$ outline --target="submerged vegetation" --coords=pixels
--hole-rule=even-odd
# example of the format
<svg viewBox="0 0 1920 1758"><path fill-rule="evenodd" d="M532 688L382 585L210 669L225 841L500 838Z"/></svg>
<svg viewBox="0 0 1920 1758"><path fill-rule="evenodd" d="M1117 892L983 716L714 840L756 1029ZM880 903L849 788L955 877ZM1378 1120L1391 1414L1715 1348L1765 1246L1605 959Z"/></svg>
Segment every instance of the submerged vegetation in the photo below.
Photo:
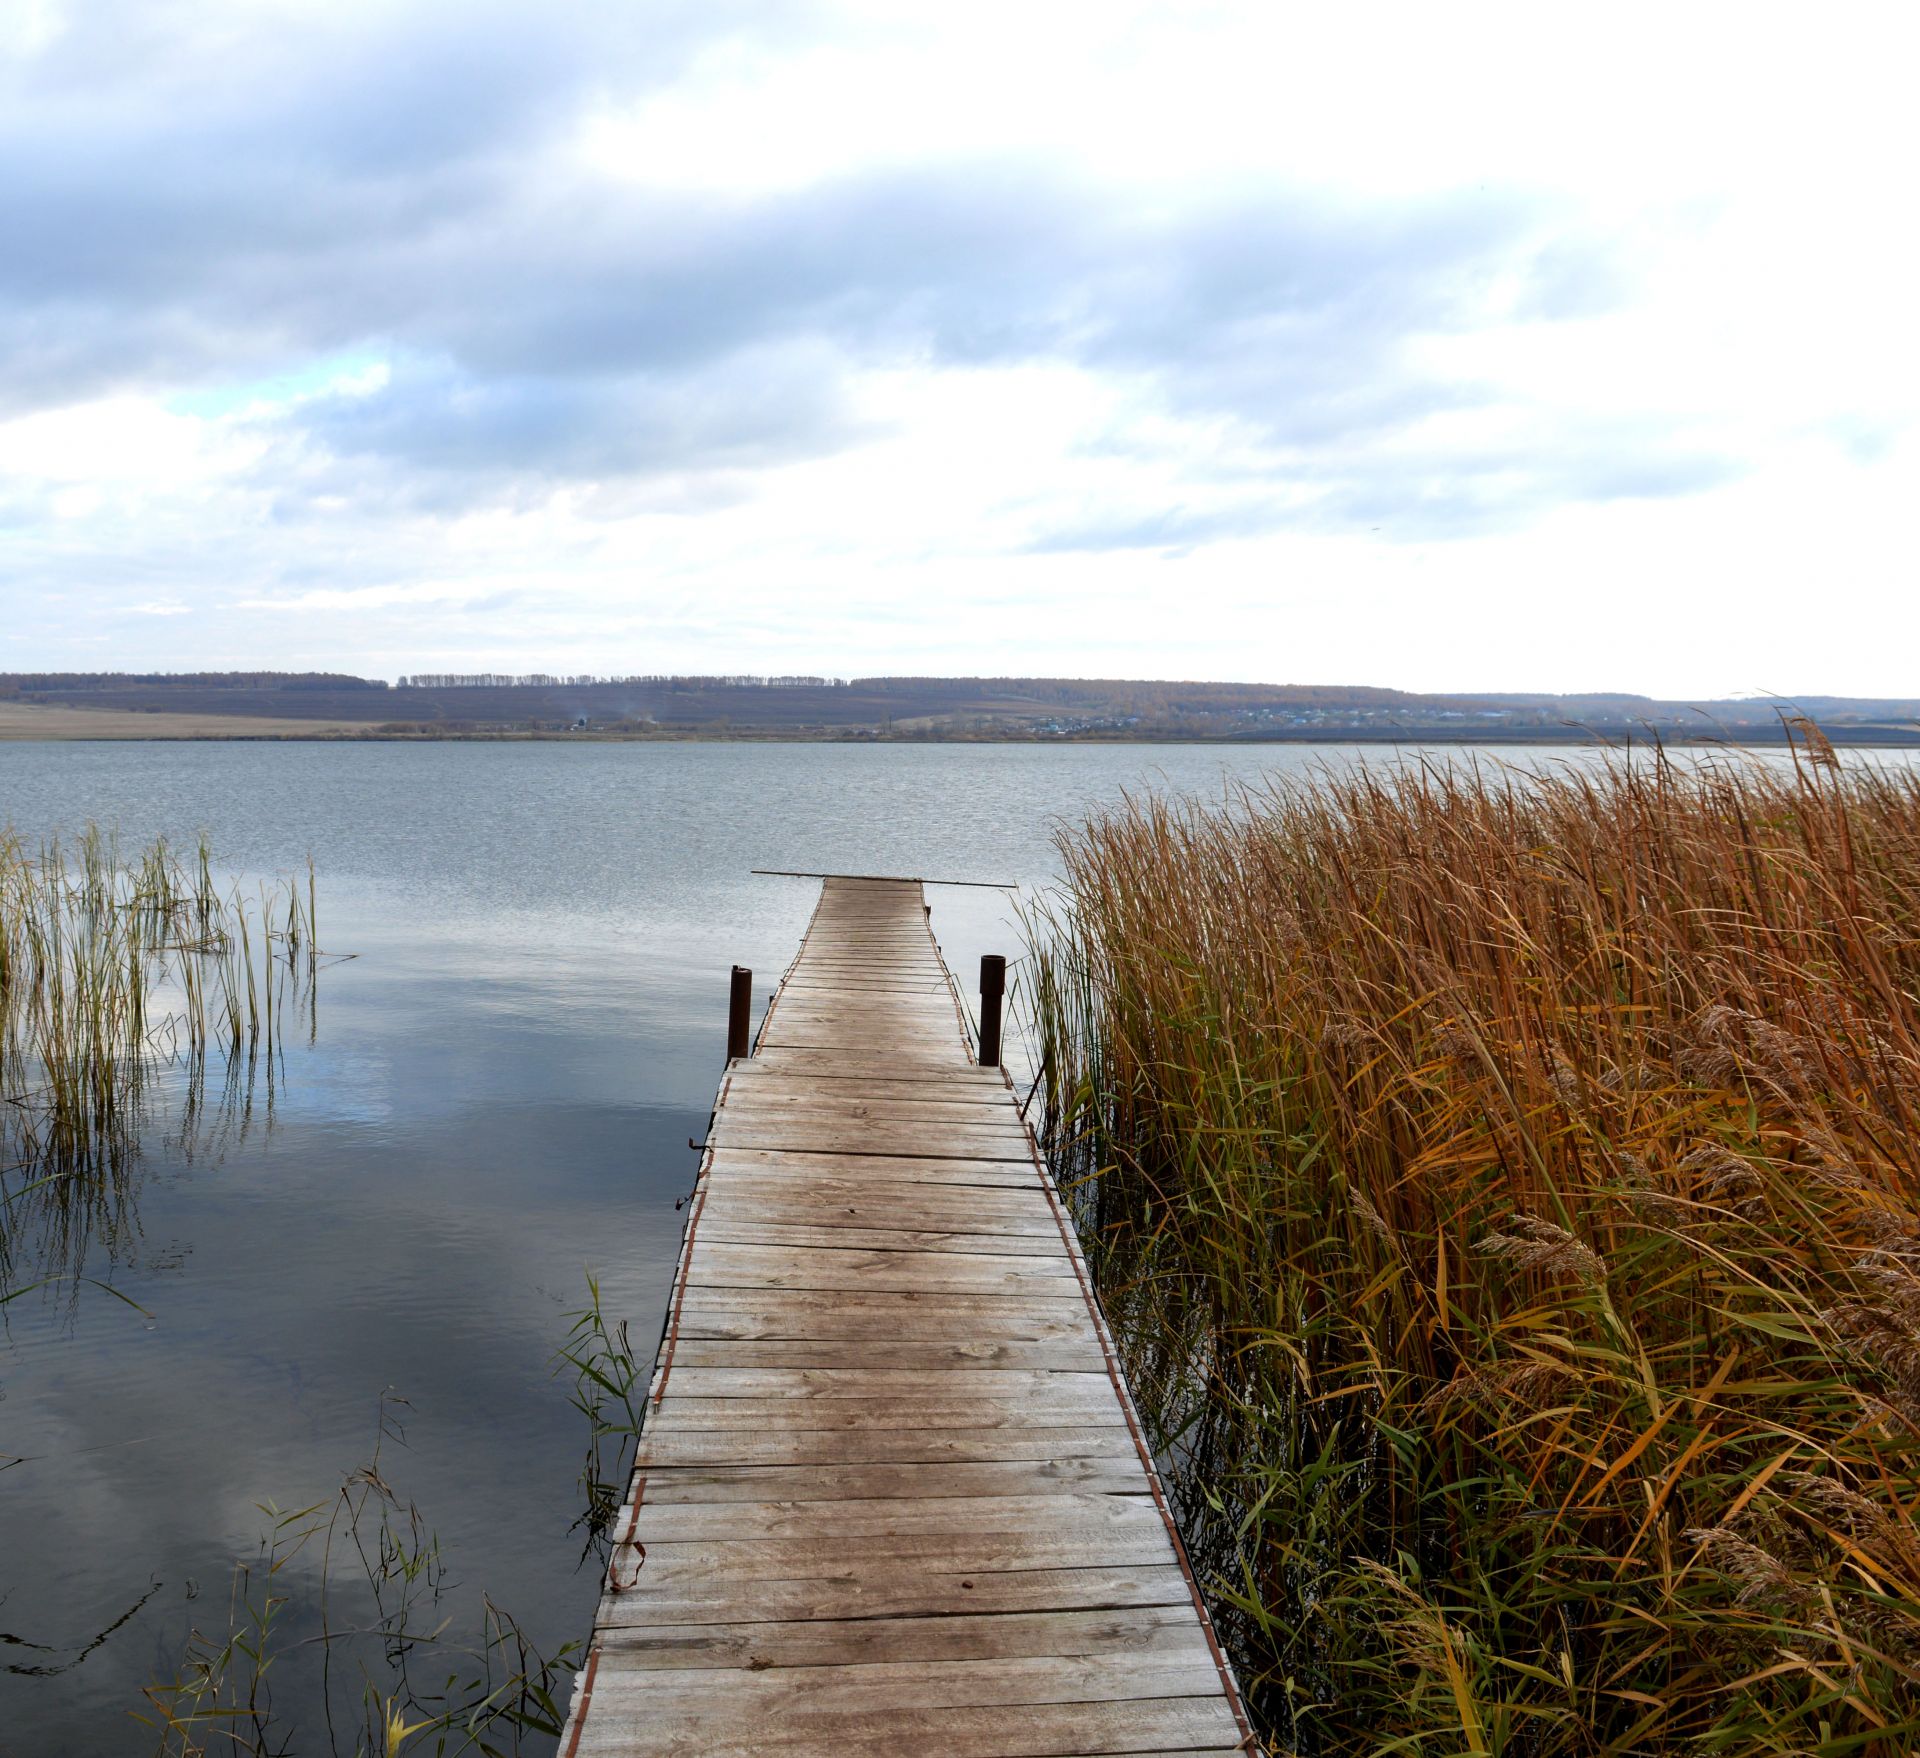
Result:
<svg viewBox="0 0 1920 1758"><path fill-rule="evenodd" d="M1047 1136L1218 1617L1273 1748L1306 1753L1909 1753L1920 1736L1920 776L1840 769L1820 741L1796 767L1636 761L1542 778L1453 766L1275 784L1217 809L1141 800L1063 836L1068 901L1034 926Z"/></svg>
<svg viewBox="0 0 1920 1758"><path fill-rule="evenodd" d="M390 1390L381 1396L374 1447L368 1461L346 1475L332 1499L289 1511L267 1501L256 1505L266 1523L256 1555L234 1565L224 1625L195 1626L173 1671L149 1682L133 1719L154 1734L156 1758L209 1758L212 1753L278 1754L294 1748L387 1758L403 1750L449 1757L510 1758L526 1749L549 1751L565 1720L567 1695L583 1644L574 1640L545 1655L511 1614L483 1593L476 1608L448 1576L448 1560L418 1507L395 1489L382 1458L389 1441L403 1445L406 1401ZM587 1306L576 1313L552 1360L556 1376L570 1376L569 1400L587 1420L588 1446L579 1481L585 1502L575 1528L586 1532L580 1563L603 1571L612 1557L611 1533L641 1424L641 1380L624 1323L608 1322L596 1280L589 1274ZM292 1675L289 1695L310 1709L300 1725L275 1702L274 1687Z"/></svg>
<svg viewBox="0 0 1920 1758"><path fill-rule="evenodd" d="M212 1754L278 1754L297 1749L390 1758L405 1749L445 1757L512 1758L529 1738L544 1751L561 1730L577 1642L544 1658L509 1614L482 1595L477 1630L459 1634L446 1600L451 1588L440 1543L414 1504L403 1499L386 1478L382 1456L388 1440L405 1443L399 1420L406 1403L389 1392L380 1401L376 1440L369 1460L348 1475L332 1499L293 1511L259 1504L268 1525L256 1558L234 1569L224 1629L194 1631L173 1675L150 1683L134 1719L153 1733L157 1758L208 1758ZM293 1728L274 1706L273 1671L302 1652L319 1658L324 1727Z"/></svg>

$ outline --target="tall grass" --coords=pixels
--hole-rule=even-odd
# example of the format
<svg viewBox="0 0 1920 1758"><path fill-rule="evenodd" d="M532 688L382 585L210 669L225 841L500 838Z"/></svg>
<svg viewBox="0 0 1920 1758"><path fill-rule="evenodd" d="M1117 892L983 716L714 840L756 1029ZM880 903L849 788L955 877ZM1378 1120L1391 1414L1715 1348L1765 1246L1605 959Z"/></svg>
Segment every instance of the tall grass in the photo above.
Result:
<svg viewBox="0 0 1920 1758"><path fill-rule="evenodd" d="M1062 836L1066 899L1033 924L1047 1144L1074 1197L1096 1274L1213 1601L1273 1747L1309 1753L1910 1753L1920 1741L1920 777L1840 770L1821 748L1796 769L1641 762L1543 779L1455 767L1278 782L1218 809L1144 799Z"/></svg>
<svg viewBox="0 0 1920 1758"><path fill-rule="evenodd" d="M319 956L313 939L314 886L284 881L247 890L219 883L205 842L184 858L160 841L124 858L112 837L93 828L69 845L55 840L31 847L13 832L0 832L0 1283L36 1226L49 1242L85 1242L96 1214L111 1218L127 1197L123 1175L136 1149L150 1083L162 1068L185 1069L188 1112L198 1111L210 1063L231 1080L264 1058L269 1072L289 1026L312 1001Z"/></svg>

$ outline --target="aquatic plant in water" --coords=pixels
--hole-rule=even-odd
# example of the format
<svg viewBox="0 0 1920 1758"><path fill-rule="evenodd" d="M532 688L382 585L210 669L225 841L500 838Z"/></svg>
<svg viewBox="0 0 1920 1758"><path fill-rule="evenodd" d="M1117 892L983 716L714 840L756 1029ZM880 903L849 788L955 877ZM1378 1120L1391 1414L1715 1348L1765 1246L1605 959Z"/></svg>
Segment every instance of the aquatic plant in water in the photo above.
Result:
<svg viewBox="0 0 1920 1758"><path fill-rule="evenodd" d="M204 1758L212 1752L278 1753L302 1736L307 1748L387 1757L406 1749L437 1754L516 1754L529 1736L541 1750L561 1730L578 1641L544 1656L508 1612L483 1595L477 1628L453 1635L441 1546L417 1507L394 1490L382 1460L387 1441L405 1439L399 1424L407 1402L389 1389L380 1400L375 1446L368 1461L347 1475L332 1500L293 1510L257 1503L266 1523L256 1556L235 1564L224 1627L192 1632L174 1672L148 1684L135 1720L155 1733L157 1758ZM555 1374L572 1371L571 1401L587 1420L590 1440L581 1475L586 1558L604 1568L641 1421L641 1378L624 1323L607 1319L596 1278L587 1276L588 1299L554 1353ZM296 1729L274 1706L272 1674L281 1660L317 1645L323 1653L325 1728Z"/></svg>
<svg viewBox="0 0 1920 1758"><path fill-rule="evenodd" d="M259 1503L266 1526L256 1558L235 1565L224 1627L193 1631L175 1672L149 1684L133 1720L153 1733L157 1758L205 1758L214 1753L276 1754L295 1749L392 1758L401 1751L508 1758L530 1737L541 1751L560 1733L577 1642L543 1657L511 1616L483 1595L477 1628L453 1632L442 1548L417 1507L390 1484L382 1457L388 1440L405 1442L399 1423L407 1403L390 1390L380 1398L375 1441L369 1460L346 1476L332 1499L293 1511ZM274 1708L274 1668L301 1649L322 1655L324 1726L295 1728Z"/></svg>
<svg viewBox="0 0 1920 1758"><path fill-rule="evenodd" d="M31 848L13 832L0 833L0 1299L24 1293L23 1260L48 1275L72 1274L94 1229L116 1227L153 1080L163 1069L181 1072L189 1110L200 1113L211 1065L225 1088L263 1062L269 1076L287 1032L304 1012L310 1029L320 954L315 940L316 890L311 864L304 881L221 888L205 841L185 860L161 840L124 859L111 835L92 828L70 845L54 840Z"/></svg>
<svg viewBox="0 0 1920 1758"><path fill-rule="evenodd" d="M1658 757L1539 777L1480 767L1419 767L1265 785L1216 808L1141 798L1062 836L1067 891L1032 923L1047 1137L1219 1619L1274 1749L1318 1753L1910 1753L1920 1742L1920 863L1920 775L1838 766L1821 745L1792 769L1721 759L1686 770Z"/></svg>
<svg viewBox="0 0 1920 1758"><path fill-rule="evenodd" d="M645 1387L626 1321L610 1322L604 1309L598 1280L587 1273L588 1305L567 1315L573 1322L554 1356L554 1373L572 1372L571 1402L588 1422L588 1444L578 1480L585 1502L578 1526L586 1528L586 1554L609 1560L611 1527L626 1494L633 1456L643 1426Z"/></svg>

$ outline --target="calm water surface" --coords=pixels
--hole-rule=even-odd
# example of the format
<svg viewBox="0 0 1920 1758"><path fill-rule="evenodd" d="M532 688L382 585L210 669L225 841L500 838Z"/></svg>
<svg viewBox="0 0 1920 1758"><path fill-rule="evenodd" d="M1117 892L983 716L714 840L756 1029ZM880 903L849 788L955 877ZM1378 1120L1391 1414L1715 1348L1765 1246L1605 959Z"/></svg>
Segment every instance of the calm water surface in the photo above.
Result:
<svg viewBox="0 0 1920 1758"><path fill-rule="evenodd" d="M32 837L100 822L125 841L206 834L229 869L254 877L318 867L321 945L358 956L322 972L314 1041L293 1044L280 1079L189 1140L162 1108L147 1136L130 1207L98 1223L84 1265L152 1316L86 1287L8 1304L0 1344L0 1750L13 1758L150 1751L153 1737L127 1718L146 1682L175 1672L190 1628L224 1629L232 1562L256 1548L268 1500L286 1509L324 1500L371 1452L383 1392L408 1400L381 1470L437 1534L448 1571L441 1615L470 1627L484 1591L549 1652L585 1634L599 1582L576 1529L585 1428L550 1364L591 1269L646 1351L666 1300L686 1193L722 1057L728 966L750 964L761 1004L795 947L816 893L806 881L751 877L762 866L1046 882L1052 825L1145 787L1218 796L1230 777L1355 759L1352 749L1061 746L0 744L0 821ZM1019 942L1001 893L933 889L933 925L956 972ZM301 1754L330 1751L316 1645L276 1664L273 1698ZM311 1558L287 1570L291 1635L311 1634ZM347 1668L333 1699L352 1708L360 1686Z"/></svg>

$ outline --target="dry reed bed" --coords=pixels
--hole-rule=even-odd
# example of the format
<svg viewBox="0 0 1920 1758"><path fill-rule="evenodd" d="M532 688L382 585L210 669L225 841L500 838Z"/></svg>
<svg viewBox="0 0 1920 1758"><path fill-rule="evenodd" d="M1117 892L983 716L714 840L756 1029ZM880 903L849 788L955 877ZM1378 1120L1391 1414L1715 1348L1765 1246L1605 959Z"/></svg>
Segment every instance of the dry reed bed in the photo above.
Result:
<svg viewBox="0 0 1920 1758"><path fill-rule="evenodd" d="M1141 800L1062 837L1069 901L1035 924L1037 1028L1046 1058L1049 1147L1075 1194L1104 1297L1168 1465L1200 1568L1276 1750L1447 1753L1910 1753L1920 1733L1920 777L1838 770L1826 752L1792 772L1724 761L1690 772L1654 760L1543 780L1452 768L1279 783L1221 809Z"/></svg>

